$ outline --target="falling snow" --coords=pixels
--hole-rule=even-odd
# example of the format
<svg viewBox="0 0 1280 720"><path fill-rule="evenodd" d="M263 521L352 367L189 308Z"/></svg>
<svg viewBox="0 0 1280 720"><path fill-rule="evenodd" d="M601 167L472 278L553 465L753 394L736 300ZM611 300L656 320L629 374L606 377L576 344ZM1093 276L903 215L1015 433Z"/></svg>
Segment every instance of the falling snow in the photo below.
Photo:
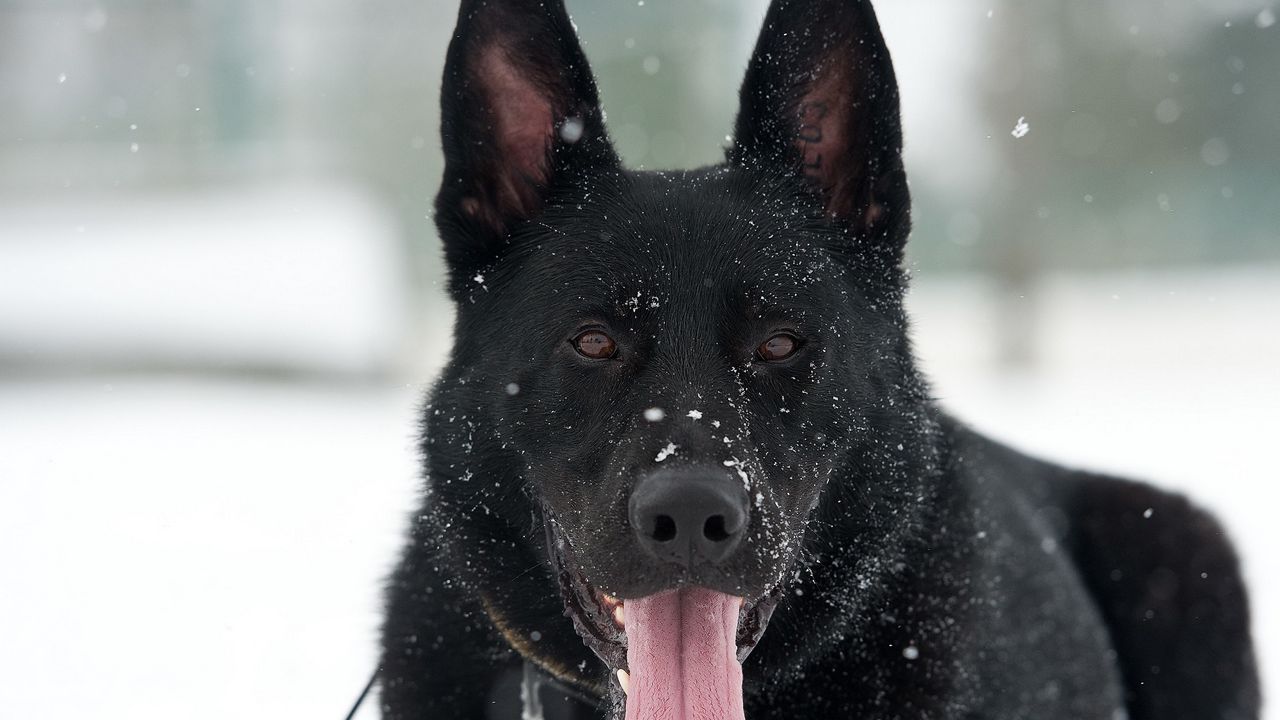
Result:
<svg viewBox="0 0 1280 720"><path fill-rule="evenodd" d="M581 119L574 117L565 120L560 129L560 136L563 141L570 144L574 144L580 140L584 132L584 124Z"/></svg>

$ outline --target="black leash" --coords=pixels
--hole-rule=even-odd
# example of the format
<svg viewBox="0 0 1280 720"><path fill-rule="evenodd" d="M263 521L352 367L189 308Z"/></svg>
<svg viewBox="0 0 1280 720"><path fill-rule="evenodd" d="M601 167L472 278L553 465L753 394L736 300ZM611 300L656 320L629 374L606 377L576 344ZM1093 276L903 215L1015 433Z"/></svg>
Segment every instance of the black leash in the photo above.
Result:
<svg viewBox="0 0 1280 720"><path fill-rule="evenodd" d="M346 717L346 720L352 720L374 685L381 670L381 666L377 666L374 671L349 712Z"/></svg>

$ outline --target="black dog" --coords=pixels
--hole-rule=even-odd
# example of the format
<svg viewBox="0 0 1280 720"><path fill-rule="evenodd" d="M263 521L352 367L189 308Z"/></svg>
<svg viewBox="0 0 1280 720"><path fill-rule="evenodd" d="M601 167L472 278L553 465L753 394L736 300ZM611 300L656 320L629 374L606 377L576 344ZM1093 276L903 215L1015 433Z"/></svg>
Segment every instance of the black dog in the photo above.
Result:
<svg viewBox="0 0 1280 720"><path fill-rule="evenodd" d="M910 211L894 73L872 9L866 0L775 0L748 68L733 140L725 164L684 173L623 170L605 132L594 82L566 12L556 0L466 0L444 69L442 134L447 165L436 208L457 309L455 346L423 417L426 490L405 555L390 584L381 672L381 703L387 719L517 717L520 672L536 673L561 691L542 693L550 716L725 720L735 718L1256 719L1259 700L1245 593L1232 549L1214 520L1181 498L1139 484L1061 469L1020 455L971 432L937 408L913 362L903 305L903 256Z"/></svg>

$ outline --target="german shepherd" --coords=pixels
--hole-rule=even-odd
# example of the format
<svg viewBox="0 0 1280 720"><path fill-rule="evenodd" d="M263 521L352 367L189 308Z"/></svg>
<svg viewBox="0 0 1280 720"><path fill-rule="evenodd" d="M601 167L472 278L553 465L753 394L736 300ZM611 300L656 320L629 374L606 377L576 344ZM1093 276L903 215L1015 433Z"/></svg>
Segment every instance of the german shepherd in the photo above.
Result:
<svg viewBox="0 0 1280 720"><path fill-rule="evenodd" d="M435 207L457 313L452 353L422 415L425 491L398 568L389 583L380 672L380 702L385 719L506 718L525 716L643 720L762 720L766 718L1144 720L1258 718L1260 702L1245 591L1234 552L1215 520L1183 498L1138 483L1060 468L1019 454L975 433L937 407L914 361L903 304L910 209L895 75L868 0L774 0L747 68L734 133L722 165L658 173L625 170L609 140L592 75L561 0L464 0L445 64L442 98L444 176Z"/></svg>

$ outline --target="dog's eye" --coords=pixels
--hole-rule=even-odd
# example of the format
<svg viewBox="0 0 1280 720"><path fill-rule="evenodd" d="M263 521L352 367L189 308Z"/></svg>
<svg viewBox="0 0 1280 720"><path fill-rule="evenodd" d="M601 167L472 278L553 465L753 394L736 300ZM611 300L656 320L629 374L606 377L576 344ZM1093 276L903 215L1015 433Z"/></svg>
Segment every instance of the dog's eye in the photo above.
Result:
<svg viewBox="0 0 1280 720"><path fill-rule="evenodd" d="M609 359L615 356L617 351L616 343L610 336L599 330L587 330L576 337L572 343L577 352L587 358L600 360Z"/></svg>
<svg viewBox="0 0 1280 720"><path fill-rule="evenodd" d="M800 344L797 338L787 333L781 333L771 337L760 345L757 349L757 354L760 359L769 362L776 362L784 360L792 356L799 348Z"/></svg>

